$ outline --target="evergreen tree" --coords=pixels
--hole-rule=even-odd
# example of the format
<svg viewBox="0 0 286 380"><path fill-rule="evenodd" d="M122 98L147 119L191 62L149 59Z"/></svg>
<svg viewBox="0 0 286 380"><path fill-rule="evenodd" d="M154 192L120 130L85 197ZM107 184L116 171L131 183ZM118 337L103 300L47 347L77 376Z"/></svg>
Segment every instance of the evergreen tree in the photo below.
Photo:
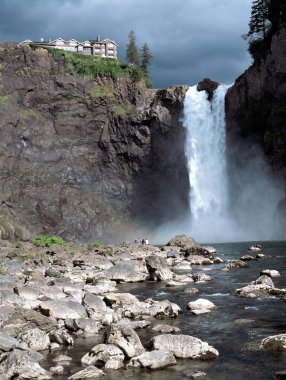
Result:
<svg viewBox="0 0 286 380"><path fill-rule="evenodd" d="M153 56L146 42L144 44L140 52L141 63L140 67L141 67L146 77L149 77L149 68L150 62L153 58Z"/></svg>
<svg viewBox="0 0 286 380"><path fill-rule="evenodd" d="M249 23L249 31L247 35L248 38L253 39L265 39L267 31L269 28L269 8L270 0L254 0L252 4L251 11L251 17Z"/></svg>
<svg viewBox="0 0 286 380"><path fill-rule="evenodd" d="M128 42L126 50L126 57L128 63L139 66L140 63L138 51L136 44L136 36L134 31L132 30L131 30L128 36Z"/></svg>

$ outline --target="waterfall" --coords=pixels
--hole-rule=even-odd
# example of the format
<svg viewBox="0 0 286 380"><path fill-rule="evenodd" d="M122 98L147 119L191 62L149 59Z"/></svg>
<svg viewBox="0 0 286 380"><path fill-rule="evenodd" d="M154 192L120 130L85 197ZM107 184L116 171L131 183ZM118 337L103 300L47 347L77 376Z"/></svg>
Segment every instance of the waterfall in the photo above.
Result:
<svg viewBox="0 0 286 380"><path fill-rule="evenodd" d="M186 139L185 152L188 166L190 187L189 192L190 218L189 232L200 241L216 242L221 241L264 240L273 238L275 231L273 220L274 209L283 195L278 185L274 182L268 167L259 148L253 144L249 146L244 142L235 141L236 148L236 157L234 162L227 163L229 167L227 172L226 153L226 139L225 116L225 96L228 86L220 85L214 93L210 102L205 91L197 91L197 86L190 87L186 94L184 102L184 127L186 131ZM238 157L241 164L235 166Z"/></svg>
<svg viewBox="0 0 286 380"><path fill-rule="evenodd" d="M203 91L198 92L196 86L190 87L186 94L184 105L184 126L187 132L186 141L186 154L189 172L190 188L190 207L192 218L194 223L202 217L222 217L226 216L228 203L228 189L226 169L225 115L224 108L224 98L228 87L222 85L215 91L211 103L207 98L207 93Z"/></svg>

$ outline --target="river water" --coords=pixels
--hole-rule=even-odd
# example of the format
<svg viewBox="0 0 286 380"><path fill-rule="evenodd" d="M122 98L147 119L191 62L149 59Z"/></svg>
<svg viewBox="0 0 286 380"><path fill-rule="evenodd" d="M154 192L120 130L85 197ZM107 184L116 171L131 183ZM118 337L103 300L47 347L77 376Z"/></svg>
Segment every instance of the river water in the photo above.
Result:
<svg viewBox="0 0 286 380"><path fill-rule="evenodd" d="M185 286L169 288L163 283L145 282L147 283L122 284L117 287L122 291L129 292L135 295L142 301L150 297L156 300L162 300L167 299L178 304L184 312L176 319L159 320L151 324L164 323L179 327L182 334L188 334L199 338L214 346L221 353L218 359L210 361L201 361L186 359L177 359L177 365L161 370L154 371L133 369L110 371L104 379L111 380L126 378L132 380L142 379L155 380L173 380L190 378L195 371L202 371L206 373L205 379L217 380L276 379L275 372L286 369L286 353L278 352L263 352L247 349L246 344L254 343L268 336L282 333L286 333L286 302L273 297L249 299L235 297L235 289L244 286L251 281L257 279L262 269L276 269L281 273L281 277L273 279L275 287L286 288L286 242L263 242L263 253L265 257L257 260L249 261L249 268L233 269L227 272L222 271L223 263L210 266L193 266L192 273L203 271L211 276L212 280L203 284L194 284L199 290L198 294L192 295L184 293ZM90 338L76 338L74 347L63 352L73 357L71 373L81 369L80 359L91 347L102 342L102 335ZM229 259L237 259L243 255L250 253L247 249L251 242L216 244L217 254L225 261ZM187 303L198 298L205 298L213 302L217 307L208 314L197 316L191 315L187 309ZM151 338L158 334L148 328L141 330L137 330L144 346L148 348L148 344ZM43 365L48 369L53 365L51 359L59 354L52 353ZM67 379L68 375L63 376L54 376L55 379L62 380Z"/></svg>

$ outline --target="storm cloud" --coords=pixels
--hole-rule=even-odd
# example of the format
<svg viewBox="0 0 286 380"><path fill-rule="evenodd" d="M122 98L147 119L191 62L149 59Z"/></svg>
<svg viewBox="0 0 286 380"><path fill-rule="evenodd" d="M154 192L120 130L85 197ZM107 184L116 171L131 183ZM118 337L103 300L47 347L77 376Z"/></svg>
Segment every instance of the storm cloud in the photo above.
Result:
<svg viewBox="0 0 286 380"><path fill-rule="evenodd" d="M251 63L247 50L247 43L241 39L241 35L247 32L251 4L251 0L47 0L0 0L0 40L18 42L28 39L36 40L60 37L66 39L75 38L79 40L94 39L99 35L103 38L111 38L119 44L119 58L124 59L129 30L134 30L136 34L138 47L147 42L154 56L151 69L152 80L156 87L165 87L172 84L195 84L203 78L208 77L226 83L232 83Z"/></svg>

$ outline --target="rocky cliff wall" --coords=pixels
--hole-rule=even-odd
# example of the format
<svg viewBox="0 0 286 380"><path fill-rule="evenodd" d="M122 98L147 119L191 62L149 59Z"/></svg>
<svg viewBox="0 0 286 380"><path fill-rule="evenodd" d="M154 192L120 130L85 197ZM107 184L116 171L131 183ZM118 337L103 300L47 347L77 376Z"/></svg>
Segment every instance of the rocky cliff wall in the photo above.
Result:
<svg viewBox="0 0 286 380"><path fill-rule="evenodd" d="M286 29L284 25L272 38L271 49L266 58L256 62L238 78L228 92L226 98L226 117L228 132L228 146L229 162L233 162L230 168L232 172L244 165L255 155L260 154L259 150L262 151L274 173L276 181L281 182L284 187L286 183L286 64ZM286 198L278 203L276 211L278 238L285 238L286 212ZM252 173L252 179L259 175L259 170ZM259 192L267 192L267 189L259 188Z"/></svg>
<svg viewBox="0 0 286 380"><path fill-rule="evenodd" d="M123 237L125 233L145 224L152 228L170 218L181 217L187 209L188 199L188 177L184 155L184 131L180 122L184 95L188 87L173 87L163 90L148 90L142 82L134 82L128 77L114 80L85 77L70 74L68 63L64 59L54 60L46 50L40 49L33 51L30 47L11 44L0 44L0 213L7 219L25 225L32 233L41 232L61 235L67 239L91 240Z"/></svg>

